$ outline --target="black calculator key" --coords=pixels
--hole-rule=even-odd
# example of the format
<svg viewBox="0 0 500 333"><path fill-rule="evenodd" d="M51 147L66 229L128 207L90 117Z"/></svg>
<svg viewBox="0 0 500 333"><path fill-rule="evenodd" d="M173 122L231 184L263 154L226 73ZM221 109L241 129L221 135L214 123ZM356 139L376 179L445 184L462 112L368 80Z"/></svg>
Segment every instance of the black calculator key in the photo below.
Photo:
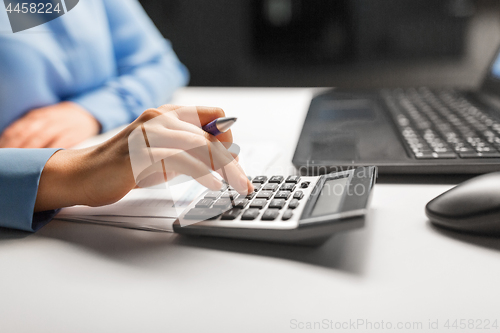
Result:
<svg viewBox="0 0 500 333"><path fill-rule="evenodd" d="M250 200L254 198L256 194L255 192L250 192L252 193L247 194L245 198Z"/></svg>
<svg viewBox="0 0 500 333"><path fill-rule="evenodd" d="M240 214L242 210L238 208L233 208L223 213L221 217L221 220L233 220L237 218Z"/></svg>
<svg viewBox="0 0 500 333"><path fill-rule="evenodd" d="M293 198L298 200L302 199L304 195L302 191L296 191L293 196Z"/></svg>
<svg viewBox="0 0 500 333"><path fill-rule="evenodd" d="M265 183L267 181L267 177L265 176L258 176L253 178L252 183Z"/></svg>
<svg viewBox="0 0 500 333"><path fill-rule="evenodd" d="M249 200L244 198L242 199L238 199L234 200L233 205L234 207L243 209L244 208L248 205Z"/></svg>
<svg viewBox="0 0 500 333"><path fill-rule="evenodd" d="M280 189L282 191L294 191L295 187L296 187L295 184L291 183L286 183L282 185Z"/></svg>
<svg viewBox="0 0 500 333"><path fill-rule="evenodd" d="M274 191L272 192L276 191L279 186L278 184L269 183L267 184L263 187L263 190L270 191Z"/></svg>
<svg viewBox="0 0 500 333"><path fill-rule="evenodd" d="M277 209L267 209L263 214L261 219L264 220L274 220L278 217L279 213L279 210Z"/></svg>
<svg viewBox="0 0 500 333"><path fill-rule="evenodd" d="M218 217L219 215L223 213L224 212L220 209L194 208L187 212L184 218L194 220L192 219L201 220L205 220L214 219Z"/></svg>
<svg viewBox="0 0 500 333"><path fill-rule="evenodd" d="M210 191L206 193L204 197L206 199L218 199L220 197L221 193L221 191Z"/></svg>
<svg viewBox="0 0 500 333"><path fill-rule="evenodd" d="M292 199L289 204L288 207L290 209L294 209L298 207L299 205L299 201L296 199Z"/></svg>
<svg viewBox="0 0 500 333"><path fill-rule="evenodd" d="M290 196L291 193L288 191L278 191L274 198L277 199L283 199L287 200Z"/></svg>
<svg viewBox="0 0 500 333"><path fill-rule="evenodd" d="M262 184L258 183L252 183L252 184L254 188L254 192L258 192L262 187Z"/></svg>
<svg viewBox="0 0 500 333"><path fill-rule="evenodd" d="M194 206L197 208L209 208L215 201L216 200L208 199L202 199Z"/></svg>
<svg viewBox="0 0 500 333"><path fill-rule="evenodd" d="M225 192L222 196L222 198L226 198L235 199L239 197L239 193L235 191L229 191Z"/></svg>
<svg viewBox="0 0 500 333"><path fill-rule="evenodd" d="M283 213L282 220L289 220L293 215L293 211L288 209L289 210L287 210Z"/></svg>
<svg viewBox="0 0 500 333"><path fill-rule="evenodd" d="M310 184L310 182L306 181L307 182L302 182L300 186L302 188L308 188L308 187Z"/></svg>
<svg viewBox="0 0 500 333"><path fill-rule="evenodd" d="M264 199L270 199L272 197L273 193L274 192L266 191L262 191L257 194L257 198Z"/></svg>
<svg viewBox="0 0 500 333"><path fill-rule="evenodd" d="M228 198L222 198L220 199L214 203L213 207L225 210L232 208L232 200Z"/></svg>
<svg viewBox="0 0 500 333"><path fill-rule="evenodd" d="M250 208L254 208L261 209L267 204L267 200L263 199L256 199L250 204Z"/></svg>
<svg viewBox="0 0 500 333"><path fill-rule="evenodd" d="M300 177L298 176L294 176L290 175L292 176L288 176L285 182L288 183L292 183L296 184L300 181Z"/></svg>
<svg viewBox="0 0 500 333"><path fill-rule="evenodd" d="M252 209L249 209L245 210L241 218L241 220L254 220L259 215L260 211L261 210L250 208Z"/></svg>
<svg viewBox="0 0 500 333"><path fill-rule="evenodd" d="M273 176L269 179L269 183L278 183L278 184L282 182L283 182L284 178L283 176Z"/></svg>
<svg viewBox="0 0 500 333"><path fill-rule="evenodd" d="M274 199L270 201L269 208L275 208L279 209L283 208L286 202L284 199Z"/></svg>

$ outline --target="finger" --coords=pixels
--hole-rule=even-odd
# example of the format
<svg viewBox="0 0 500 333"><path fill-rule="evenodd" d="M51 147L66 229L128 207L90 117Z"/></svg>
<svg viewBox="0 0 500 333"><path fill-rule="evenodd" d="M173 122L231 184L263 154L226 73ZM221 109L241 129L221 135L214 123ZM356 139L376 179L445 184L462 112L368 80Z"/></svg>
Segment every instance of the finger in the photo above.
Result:
<svg viewBox="0 0 500 333"><path fill-rule="evenodd" d="M166 175L162 172L156 172L145 178L138 183L137 186L141 188L145 188L155 186L165 182L165 178L166 178L170 181L179 175L175 172L167 172L167 177L164 176Z"/></svg>
<svg viewBox="0 0 500 333"><path fill-rule="evenodd" d="M15 148L40 148L45 147L46 141L50 139L51 134L47 134L53 126L53 123L44 118L34 116L32 112L31 112L26 115L12 124L5 132L6 145Z"/></svg>
<svg viewBox="0 0 500 333"><path fill-rule="evenodd" d="M168 173L172 172L185 174L190 176L204 186L214 190L217 190L221 188L222 184L217 178L212 175L209 168L199 160L184 151L175 149L153 148L149 150L153 159L161 161L152 165L141 172L135 182L139 184L142 180L155 173L159 173L164 172L167 182L168 180Z"/></svg>
<svg viewBox="0 0 500 333"><path fill-rule="evenodd" d="M23 143L21 148L43 148L50 147L50 143L57 139L61 134L61 129L56 126L46 126L45 130L39 130L33 133L28 137L26 139Z"/></svg>
<svg viewBox="0 0 500 333"><path fill-rule="evenodd" d="M223 146L228 146L225 148L228 148L233 142L233 138L231 130L226 131L216 136L219 141L225 145Z"/></svg>
<svg viewBox="0 0 500 333"><path fill-rule="evenodd" d="M247 179L242 169L229 151L213 136L209 136L211 140L207 140L207 134L199 135L192 132L200 132L196 129L191 132L183 130L176 130L166 129L156 126L146 127L146 133L150 147L181 149L204 163L205 165L218 173L235 188L238 192L246 194L248 189ZM178 120L169 123L169 127L175 127L186 128L187 123ZM143 140L140 136L138 139Z"/></svg>
<svg viewBox="0 0 500 333"><path fill-rule="evenodd" d="M22 147L22 143L25 141L26 137L30 135L30 132L22 130L29 122L27 122L23 119L20 119L12 124L4 131L0 140L0 146L3 147L18 148Z"/></svg>
<svg viewBox="0 0 500 333"><path fill-rule="evenodd" d="M211 122L212 121L225 116L225 112L220 108L216 107L211 107L197 106L195 107L187 107L179 108L175 109L175 114L178 116L179 120L195 125L197 127L201 127ZM218 140L222 142L233 142L232 132L230 130L217 136Z"/></svg>
<svg viewBox="0 0 500 333"><path fill-rule="evenodd" d="M232 186L241 194L247 194L249 188L248 183L248 179L245 174L245 173L239 164L220 142L210 142L210 149L213 166L214 170L218 173Z"/></svg>
<svg viewBox="0 0 500 333"><path fill-rule="evenodd" d="M191 123L183 121L177 118L179 110L183 110L185 116L188 113L193 114L193 109L187 112L184 107L171 113L167 113L156 117L145 123L143 127L151 147L164 147L170 143L174 144L176 149L182 149L195 156L208 166L217 172L227 181L240 193L248 193L248 181L242 169L223 145L214 137ZM137 134L138 141L143 140L143 132ZM204 146L208 146L208 148L213 150L208 153ZM132 146L142 147L141 145L132 143ZM176 130L173 132L165 131L165 129ZM144 150L140 149L132 149L140 152ZM129 136L129 148L131 142ZM224 165L225 169L221 169Z"/></svg>
<svg viewBox="0 0 500 333"><path fill-rule="evenodd" d="M183 107L175 109L175 112L180 120L190 123L199 127L205 125L214 120L218 118L225 117L225 112L221 108L215 107L195 106L197 107Z"/></svg>

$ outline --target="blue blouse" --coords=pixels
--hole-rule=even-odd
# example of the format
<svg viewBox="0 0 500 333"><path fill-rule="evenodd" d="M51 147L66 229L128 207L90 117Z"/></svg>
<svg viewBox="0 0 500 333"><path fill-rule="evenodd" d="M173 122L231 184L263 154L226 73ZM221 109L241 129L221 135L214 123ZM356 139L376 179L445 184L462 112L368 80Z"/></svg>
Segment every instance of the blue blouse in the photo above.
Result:
<svg viewBox="0 0 500 333"><path fill-rule="evenodd" d="M22 32L12 33L6 12L0 8L0 132L30 110L66 101L76 102L92 114L101 124L103 132L132 121L145 109L166 103L176 89L186 84L188 80L188 71L178 60L169 43L164 39L136 0L84 0L63 16L41 25Z"/></svg>
<svg viewBox="0 0 500 333"><path fill-rule="evenodd" d="M103 132L130 122L146 109L164 104L177 88L188 83L188 71L179 61L169 44L160 34L136 0L84 0L63 16L37 27L13 34L11 30L6 11L0 10L0 132L30 110L64 101L73 101L89 111L101 124ZM35 231L51 219L55 212L33 213L40 175L46 162L57 149L0 149L0 226L31 231Z"/></svg>

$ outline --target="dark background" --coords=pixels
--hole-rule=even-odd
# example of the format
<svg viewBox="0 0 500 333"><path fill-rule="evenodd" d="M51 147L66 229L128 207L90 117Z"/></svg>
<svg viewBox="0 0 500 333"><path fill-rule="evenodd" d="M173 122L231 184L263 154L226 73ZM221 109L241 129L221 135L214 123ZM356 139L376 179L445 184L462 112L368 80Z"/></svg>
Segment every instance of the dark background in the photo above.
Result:
<svg viewBox="0 0 500 333"><path fill-rule="evenodd" d="M386 86L428 85L433 86L452 84L467 87L476 87L500 41L500 1L475 0L209 0L141 0L142 4L164 36L172 41L174 50L191 71L191 86L329 86L362 88Z"/></svg>

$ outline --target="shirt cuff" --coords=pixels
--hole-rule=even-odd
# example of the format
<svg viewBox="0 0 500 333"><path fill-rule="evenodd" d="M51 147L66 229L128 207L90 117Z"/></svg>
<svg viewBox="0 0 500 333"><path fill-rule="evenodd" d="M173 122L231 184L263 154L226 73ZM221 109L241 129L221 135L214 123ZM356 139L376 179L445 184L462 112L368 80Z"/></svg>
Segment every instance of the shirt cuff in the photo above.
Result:
<svg viewBox="0 0 500 333"><path fill-rule="evenodd" d="M0 226L8 228L18 229L32 232L36 231L49 222L55 215L57 211L51 211L34 213L34 210L40 177L46 163L53 154L60 149L0 149Z"/></svg>

